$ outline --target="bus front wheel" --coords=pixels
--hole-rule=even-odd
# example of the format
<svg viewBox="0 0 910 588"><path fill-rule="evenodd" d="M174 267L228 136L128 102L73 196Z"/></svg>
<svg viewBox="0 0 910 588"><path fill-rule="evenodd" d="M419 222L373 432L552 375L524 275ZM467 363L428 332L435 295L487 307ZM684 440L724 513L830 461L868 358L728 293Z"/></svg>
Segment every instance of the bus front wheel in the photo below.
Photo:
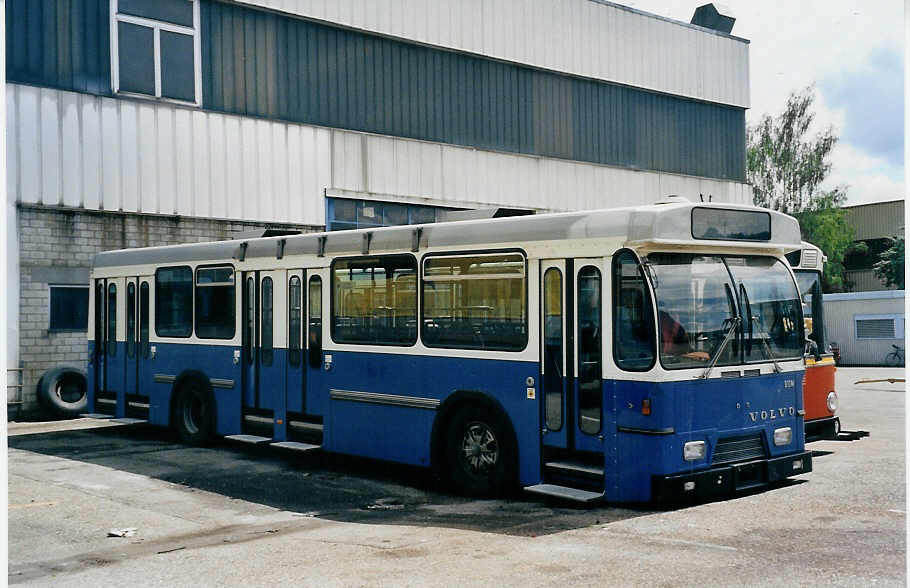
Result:
<svg viewBox="0 0 910 588"><path fill-rule="evenodd" d="M206 388L197 379L190 379L181 384L175 400L172 422L181 440L186 443L193 445L202 445L210 440L214 430L214 405Z"/></svg>
<svg viewBox="0 0 910 588"><path fill-rule="evenodd" d="M516 453L510 427L501 413L484 406L466 406L456 413L449 426L446 442L446 458L449 480L459 492L473 496L483 496L498 495L508 491L514 485Z"/></svg>

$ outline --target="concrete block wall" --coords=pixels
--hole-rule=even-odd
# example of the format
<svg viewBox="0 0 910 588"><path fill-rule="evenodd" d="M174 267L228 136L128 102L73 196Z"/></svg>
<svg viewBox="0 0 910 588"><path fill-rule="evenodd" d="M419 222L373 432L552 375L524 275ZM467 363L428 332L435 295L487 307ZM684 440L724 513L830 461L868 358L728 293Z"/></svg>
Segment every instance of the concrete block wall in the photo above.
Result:
<svg viewBox="0 0 910 588"><path fill-rule="evenodd" d="M40 416L36 387L41 375L49 369L60 366L73 366L84 370L87 362L86 332L49 332L50 306L50 285L89 285L89 274L94 254L106 250L231 239L234 233L268 227L309 231L323 231L323 227L196 218L99 211L91 211L42 206L18 205L17 212L20 275L19 288L19 361L23 371L23 385L20 409L10 411L10 418Z"/></svg>

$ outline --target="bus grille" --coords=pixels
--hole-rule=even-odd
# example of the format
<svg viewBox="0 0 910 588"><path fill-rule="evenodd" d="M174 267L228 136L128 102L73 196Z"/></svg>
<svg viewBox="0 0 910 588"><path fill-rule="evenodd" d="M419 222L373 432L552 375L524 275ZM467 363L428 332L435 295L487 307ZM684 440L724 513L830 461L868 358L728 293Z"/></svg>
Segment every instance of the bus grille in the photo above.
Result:
<svg viewBox="0 0 910 588"><path fill-rule="evenodd" d="M761 434L757 434L749 436L743 437L728 438L719 440L715 449L712 461L713 465L717 465L747 461L766 457L765 449Z"/></svg>

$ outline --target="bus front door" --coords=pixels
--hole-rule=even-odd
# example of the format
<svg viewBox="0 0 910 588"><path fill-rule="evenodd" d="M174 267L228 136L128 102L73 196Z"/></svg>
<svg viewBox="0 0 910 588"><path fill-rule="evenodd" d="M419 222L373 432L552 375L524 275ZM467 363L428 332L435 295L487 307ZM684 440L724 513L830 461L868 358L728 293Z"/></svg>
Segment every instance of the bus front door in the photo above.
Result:
<svg viewBox="0 0 910 588"><path fill-rule="evenodd" d="M541 262L541 383L543 446L554 450L581 451L591 453L603 452L601 429L603 405L602 378L602 290L601 259L569 259L565 260L545 260Z"/></svg>

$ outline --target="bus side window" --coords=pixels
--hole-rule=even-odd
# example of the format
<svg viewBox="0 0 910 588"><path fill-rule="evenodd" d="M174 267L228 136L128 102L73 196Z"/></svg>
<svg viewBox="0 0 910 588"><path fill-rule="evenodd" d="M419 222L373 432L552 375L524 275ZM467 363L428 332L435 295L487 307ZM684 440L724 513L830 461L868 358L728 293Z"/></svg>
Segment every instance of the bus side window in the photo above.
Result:
<svg viewBox="0 0 910 588"><path fill-rule="evenodd" d="M289 330L288 334L289 364L296 367L300 365L301 361L300 341L301 335L301 285L300 278L296 276L292 276L289 281L288 294L288 320Z"/></svg>
<svg viewBox="0 0 910 588"><path fill-rule="evenodd" d="M321 366L322 338L322 326L321 322L322 314L321 306L322 300L322 284L320 276L314 276L309 279L308 298L308 359L310 367L319 369Z"/></svg>
<svg viewBox="0 0 910 588"><path fill-rule="evenodd" d="M269 277L265 277L262 282L262 287L261 318L262 322L261 331L261 357L263 365L268 366L272 366L273 360L273 280Z"/></svg>
<svg viewBox="0 0 910 588"><path fill-rule="evenodd" d="M104 319L104 289L103 280L99 280L96 287L94 304L95 303L94 323L95 333L95 355L99 357L105 355L106 349L104 343L105 322Z"/></svg>
<svg viewBox="0 0 910 588"><path fill-rule="evenodd" d="M140 286L139 334L140 348L140 353L143 358L149 358L150 351L149 338L149 283L144 280Z"/></svg>
<svg viewBox="0 0 910 588"><path fill-rule="evenodd" d="M135 284L131 281L127 287L127 339L126 343L127 351L127 358L133 358L136 354L136 343L135 339L136 319L136 309Z"/></svg>
<svg viewBox="0 0 910 588"><path fill-rule="evenodd" d="M116 284L109 284L108 301L108 331L107 335L108 345L108 354L110 357L114 357L116 353Z"/></svg>
<svg viewBox="0 0 910 588"><path fill-rule="evenodd" d="M633 254L628 251L624 251L615 256L613 266L613 354L616 365L621 369L627 371L647 371L653 366L655 358L655 334L652 304L641 267Z"/></svg>

